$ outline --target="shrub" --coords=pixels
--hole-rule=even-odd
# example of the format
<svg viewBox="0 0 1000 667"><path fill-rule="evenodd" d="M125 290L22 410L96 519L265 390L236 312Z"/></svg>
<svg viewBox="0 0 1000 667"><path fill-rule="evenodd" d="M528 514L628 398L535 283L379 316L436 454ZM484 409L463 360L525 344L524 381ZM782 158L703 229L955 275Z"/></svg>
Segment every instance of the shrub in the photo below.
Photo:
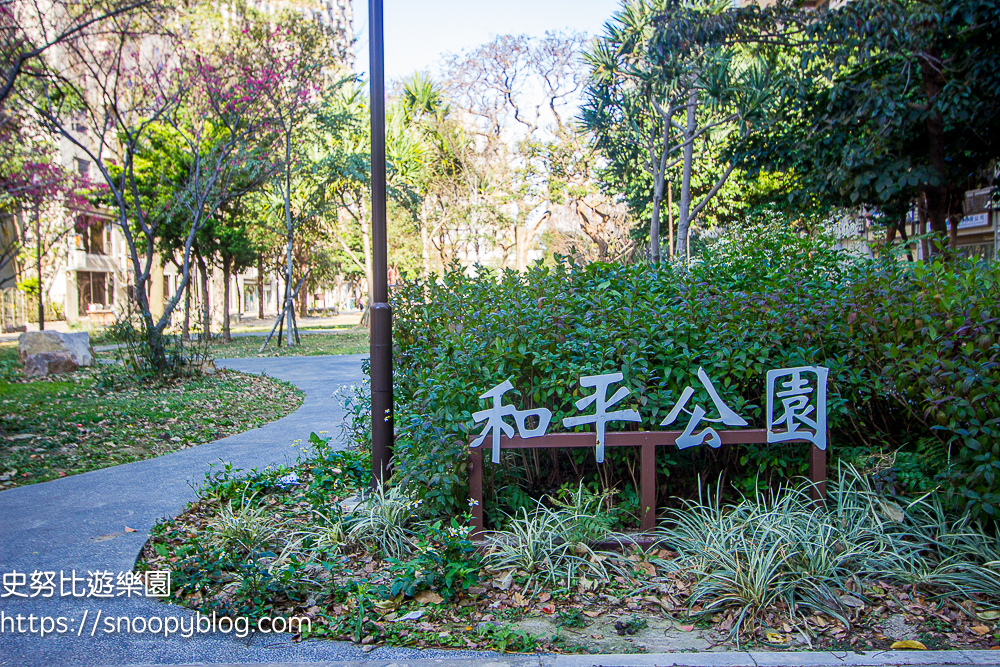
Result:
<svg viewBox="0 0 1000 667"><path fill-rule="evenodd" d="M678 559L658 563L665 571L683 571L694 579L693 590L687 601L689 608L699 607L702 616L731 612L734 616L730 636L750 635L759 627L765 615L777 608L786 608L792 626L808 611L829 614L849 626L849 610L843 601L847 595L864 597L862 590L880 580L913 586L938 597L966 597L979 593L995 597L1000 591L1000 574L996 573L998 541L985 535L981 527L972 525L968 514L955 518L926 496L901 506L886 500L873 490L866 477L847 467L830 487L826 508L816 508L805 489L790 487L774 493L762 492L725 505L718 496L670 511L658 533L661 544L679 553Z"/></svg>
<svg viewBox="0 0 1000 667"><path fill-rule="evenodd" d="M875 456L888 461L897 450L935 463L930 470L900 469L899 481L925 486L946 481L952 498L973 512L993 515L1000 504L995 474L1000 468L1000 375L997 324L1000 320L1000 267L958 259L913 264L892 256L861 258L833 248L829 239L810 239L783 227L756 227L714 244L692 268L604 265L537 267L522 275L479 268L475 277L453 270L435 282L410 282L394 293L398 444L395 459L400 476L421 490L429 512L458 514L465 509L467 436L482 429L470 419L484 391L510 378L516 390L504 397L521 410L545 406L553 411L551 432L559 431L562 418L575 412L579 376L620 371L632 395L619 406L639 410L643 423L613 423L612 429L655 430L688 384L696 389L694 400L710 405L708 394L694 378L702 366L726 403L757 428L762 428L766 370L783 367L820 364L829 368L828 401L833 455L866 464ZM725 475L742 489L751 489L758 477L771 487L806 471L808 450L799 444L657 452L659 497L695 495L701 476ZM517 498L510 490L519 486L537 497L557 484L568 469L577 481L597 471L590 451L531 452L506 451L501 465L487 468L488 503ZM605 486L635 494L637 452L611 451L600 475Z"/></svg>

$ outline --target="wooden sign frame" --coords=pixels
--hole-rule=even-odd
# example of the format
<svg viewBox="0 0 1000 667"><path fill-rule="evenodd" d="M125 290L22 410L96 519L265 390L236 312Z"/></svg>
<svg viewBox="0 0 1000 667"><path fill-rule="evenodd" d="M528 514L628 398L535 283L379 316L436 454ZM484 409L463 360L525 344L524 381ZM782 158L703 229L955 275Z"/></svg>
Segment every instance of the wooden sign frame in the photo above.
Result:
<svg viewBox="0 0 1000 667"><path fill-rule="evenodd" d="M640 470L641 530L645 532L656 528L656 446L676 446L676 440L684 431L639 431L635 432L607 432L605 447L640 447ZM500 449L596 448L596 433L558 433L529 438L501 436ZM484 532L483 463L483 447L469 447L469 488L471 512L473 517L473 539ZM826 495L826 450L819 448L807 438L797 438L784 441L784 443L810 443L809 478L812 483L811 496L815 502L821 503ZM768 432L762 429L717 430L722 445L747 444L768 444ZM478 436L470 436L469 442L476 440ZM831 440L827 431L827 444Z"/></svg>

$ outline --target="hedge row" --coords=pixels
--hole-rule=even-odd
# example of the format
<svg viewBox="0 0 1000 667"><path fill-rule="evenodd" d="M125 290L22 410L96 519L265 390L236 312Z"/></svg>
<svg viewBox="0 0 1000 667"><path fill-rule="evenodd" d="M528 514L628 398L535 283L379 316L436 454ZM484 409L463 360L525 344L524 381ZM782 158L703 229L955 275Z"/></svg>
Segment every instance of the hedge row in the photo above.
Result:
<svg viewBox="0 0 1000 667"><path fill-rule="evenodd" d="M695 375L701 366L713 380L722 399L755 427L762 429L766 370L788 366L819 365L829 367L829 409L833 456L880 470L902 490L946 489L953 499L977 513L996 514L1000 501L995 473L1000 467L1000 341L1000 268L964 260L915 264L896 257L860 258L831 248L828 239L813 240L782 228L757 227L713 245L693 268L607 265L537 267L523 275L482 270L474 277L456 269L436 282L408 282L394 296L398 427L397 464L401 476L418 483L428 507L451 513L463 510L466 496L465 445L468 435L479 431L470 414L485 407L477 396L509 378L516 389L504 397L521 409L548 407L554 414L549 432L560 432L562 417L577 413L573 402L592 391L579 388L580 376L621 371L631 392L627 406L640 411L642 424L614 423L614 430L655 430L687 385L696 389L692 404L713 405ZM693 494L701 482L721 474L741 487L803 473L807 454L801 444L676 451L659 448L660 497ZM617 486L624 500L635 496L635 456L618 450L598 472L591 452L548 454L505 453L504 465L492 471L494 505L514 507L528 494L599 473L603 484Z"/></svg>

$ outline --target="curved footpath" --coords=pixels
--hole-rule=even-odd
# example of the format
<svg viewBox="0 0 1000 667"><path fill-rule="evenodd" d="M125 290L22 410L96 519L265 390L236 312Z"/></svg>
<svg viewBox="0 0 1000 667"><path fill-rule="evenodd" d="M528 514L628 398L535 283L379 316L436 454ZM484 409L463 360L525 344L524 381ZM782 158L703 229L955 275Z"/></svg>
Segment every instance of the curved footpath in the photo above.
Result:
<svg viewBox="0 0 1000 667"><path fill-rule="evenodd" d="M370 657L410 656L420 652L379 650L367 656L352 644L326 641L291 643L288 636L256 635L241 639L221 633L188 637L104 632L107 617L192 617L192 612L148 598L123 596L114 598L72 597L73 571L77 575L76 593L84 593L88 571L113 572L117 589L118 572L129 572L157 519L178 514L192 500L211 465L224 461L243 469L293 462L297 451L293 444L297 438L307 443L310 431L339 432L343 409L331 397L339 386L361 381L361 355L348 356L264 358L217 360L217 366L267 375L293 383L306 393L304 402L296 412L260 428L161 457L0 492L0 574L8 578L0 580L0 665L34 666L207 663L339 660L360 660ZM30 593L30 572L55 572L53 597L18 598L5 585L15 573L26 574L26 585L14 590ZM68 632L39 637L40 621L35 621L33 634L29 620L29 615L64 619ZM16 626L18 613L22 616L21 633ZM66 595L61 595L60 584L64 582ZM99 612L102 620L94 627Z"/></svg>

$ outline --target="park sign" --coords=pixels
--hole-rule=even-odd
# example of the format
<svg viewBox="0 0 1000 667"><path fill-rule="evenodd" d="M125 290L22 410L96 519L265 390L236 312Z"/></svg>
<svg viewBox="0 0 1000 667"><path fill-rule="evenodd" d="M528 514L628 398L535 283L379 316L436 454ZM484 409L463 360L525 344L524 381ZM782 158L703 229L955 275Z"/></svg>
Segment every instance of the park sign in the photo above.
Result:
<svg viewBox="0 0 1000 667"><path fill-rule="evenodd" d="M806 439L822 450L826 450L826 389L828 368L814 366L769 370L766 375L767 391L766 418L768 443ZM502 420L509 415L515 420L518 433L523 440L546 435L553 414L549 409L518 410L510 405L502 405L503 395L514 388L509 379L480 396L481 400L493 401L490 408L473 413L474 422L486 421L486 426L469 447L478 447L492 434L492 463L500 463L501 433L513 438L514 428ZM716 416L700 404L688 409L688 404L695 391L691 386L686 387L660 426L667 426L677 421L683 412L690 416L683 431L675 442L680 449L706 444L717 449L722 444L718 433L711 425L696 433L702 423L720 423L730 426L747 426L747 422L724 403L703 368L698 368L697 377L710 397ZM588 424L596 425L596 461L604 463L606 424L617 421L640 422L642 417L634 409L607 411L631 394L627 387L621 387L608 399L608 391L611 385L621 382L624 376L621 372L580 377L580 385L585 388L594 387L594 393L575 402L576 409L582 411L595 404L595 414L566 417L561 424L568 428ZM530 430L526 426L527 418L538 417L538 425ZM783 413L775 419L776 399L780 399Z"/></svg>
<svg viewBox="0 0 1000 667"><path fill-rule="evenodd" d="M766 371L766 430L733 428L717 431L713 424L743 428L749 424L722 400L704 369L698 368L697 379L710 397L710 405L692 404L695 389L691 386L685 388L659 426L685 423L682 431L608 432L606 425L617 422L642 422L637 410L621 409L620 405L632 392L626 387L611 388L625 379L621 372L584 376L579 379L580 387L595 390L574 403L576 410L585 413L564 418L561 425L568 429L592 423L596 433L548 433L553 413L545 407L522 411L503 403L503 396L514 388L509 379L479 396L490 406L471 415L475 423L486 422L483 431L470 438L470 502L477 532L483 529L482 494L482 444L491 439L493 463L499 463L501 449L596 446L596 463L604 463L606 446L637 446L642 448L640 468L643 530L655 527L655 446L671 445L683 449L707 444L715 449L724 444L758 444L788 442L810 443L810 474L816 499L825 493L827 433L827 391L828 369L820 366L801 366ZM537 425L528 428L528 418L537 418ZM505 421L508 416L515 422L516 428Z"/></svg>

